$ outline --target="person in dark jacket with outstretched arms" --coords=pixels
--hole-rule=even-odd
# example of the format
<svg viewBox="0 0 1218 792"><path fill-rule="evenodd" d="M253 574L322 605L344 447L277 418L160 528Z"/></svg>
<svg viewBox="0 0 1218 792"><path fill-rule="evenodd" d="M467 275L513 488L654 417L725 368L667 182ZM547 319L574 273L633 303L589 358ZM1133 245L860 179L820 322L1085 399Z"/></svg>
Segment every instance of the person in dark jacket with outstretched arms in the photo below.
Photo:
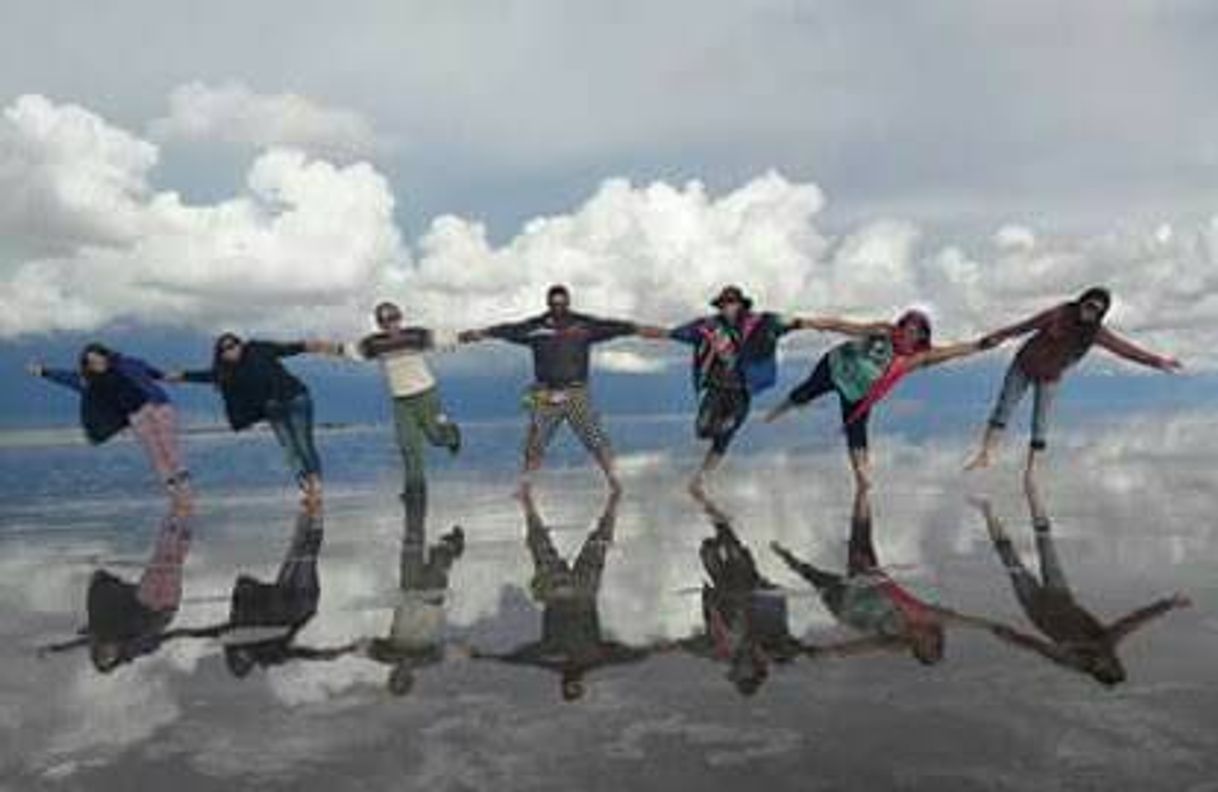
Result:
<svg viewBox="0 0 1218 792"><path fill-rule="evenodd" d="M270 425L306 498L312 500L320 500L322 469L313 434L313 404L308 388L283 365L282 359L304 353L322 353L337 354L341 351L333 344L321 341L276 342L244 339L232 333L225 333L216 338L211 368L172 373L166 377L168 381L211 384L221 393L228 422L234 431L242 431L262 421Z"/></svg>
<svg viewBox="0 0 1218 792"><path fill-rule="evenodd" d="M160 383L166 374L141 359L116 352L99 343L90 343L81 350L76 370L49 368L39 363L31 363L28 368L30 374L73 390L80 395L80 420L87 438L94 445L102 444L129 427L144 450L153 468L174 499L190 497L189 475L179 449L176 411Z"/></svg>
<svg viewBox="0 0 1218 792"><path fill-rule="evenodd" d="M461 332L459 341L467 343L489 338L526 346L533 352L534 380L525 398L530 420L525 446L521 485L527 489L533 474L541 467L545 452L559 426L566 422L601 468L612 491L619 491L611 444L588 393L591 346L625 336L664 336L664 329L644 326L628 321L600 318L572 311L570 293L566 286L554 285L547 290L547 311L526 320Z"/></svg>

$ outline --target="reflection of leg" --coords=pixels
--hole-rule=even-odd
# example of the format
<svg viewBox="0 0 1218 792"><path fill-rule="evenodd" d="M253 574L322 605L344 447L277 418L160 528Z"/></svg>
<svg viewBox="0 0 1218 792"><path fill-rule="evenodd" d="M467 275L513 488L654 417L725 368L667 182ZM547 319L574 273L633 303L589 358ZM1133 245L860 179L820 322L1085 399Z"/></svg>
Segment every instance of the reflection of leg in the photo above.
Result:
<svg viewBox="0 0 1218 792"><path fill-rule="evenodd" d="M587 595L594 597L599 588L607 554L612 541L612 527L607 531L599 527L588 535L573 565L573 572L577 589Z"/></svg>
<svg viewBox="0 0 1218 792"><path fill-rule="evenodd" d="M172 514L164 519L159 529L153 551L138 585L137 598L143 605L155 611L162 612L176 610L180 604L182 591L182 570L190 545L191 535L189 526L185 519Z"/></svg>
<svg viewBox="0 0 1218 792"><path fill-rule="evenodd" d="M324 536L322 519L319 513L302 509L297 518L294 534L277 576L276 585L287 590L297 597L310 609L315 608L317 599L320 594L320 587L317 571L318 557Z"/></svg>
<svg viewBox="0 0 1218 792"><path fill-rule="evenodd" d="M419 417L418 397L399 397L394 400L394 414L395 434L403 465L403 488L401 494L405 509L407 535L417 534L420 547L423 541L423 532L425 527L427 490L424 466L424 434Z"/></svg>
<svg viewBox="0 0 1218 792"><path fill-rule="evenodd" d="M848 573L852 576L876 569L879 565L878 558L874 547L872 535L872 521L869 512L860 514L857 510L852 518L851 531L848 544Z"/></svg>
<svg viewBox="0 0 1218 792"><path fill-rule="evenodd" d="M1048 523L1034 525L1036 546L1040 565L1041 577L1044 587L1050 589L1069 593L1069 584L1059 558Z"/></svg>

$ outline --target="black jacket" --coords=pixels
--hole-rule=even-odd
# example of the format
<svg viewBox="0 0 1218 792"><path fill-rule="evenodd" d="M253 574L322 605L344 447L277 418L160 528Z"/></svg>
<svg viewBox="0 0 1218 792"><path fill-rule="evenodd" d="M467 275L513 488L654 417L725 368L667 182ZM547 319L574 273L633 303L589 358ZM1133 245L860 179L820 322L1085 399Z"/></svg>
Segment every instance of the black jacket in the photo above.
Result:
<svg viewBox="0 0 1218 792"><path fill-rule="evenodd" d="M283 403L308 392L306 386L286 369L281 362L281 358L301 354L306 350L303 343L282 343L258 341L247 341L240 360L225 372L215 369L189 371L184 374L186 381L218 384L225 404L226 414L231 427L237 432L267 418L267 405L274 402Z"/></svg>

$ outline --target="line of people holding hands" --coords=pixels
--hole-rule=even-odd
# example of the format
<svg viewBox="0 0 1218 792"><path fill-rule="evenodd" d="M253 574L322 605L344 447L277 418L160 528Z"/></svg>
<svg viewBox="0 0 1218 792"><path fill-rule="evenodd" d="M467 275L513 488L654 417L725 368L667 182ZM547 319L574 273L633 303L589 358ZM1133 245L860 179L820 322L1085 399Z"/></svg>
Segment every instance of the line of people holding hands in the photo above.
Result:
<svg viewBox="0 0 1218 792"><path fill-rule="evenodd" d="M265 422L272 429L306 500L321 500L323 466L314 440L313 403L308 387L284 365L284 358L309 353L376 362L382 367L393 404L394 426L404 468L403 496L410 518L422 522L426 511L425 453L428 445L459 453L462 432L445 410L426 355L491 338L530 349L535 373L524 399L528 417L520 485L527 488L558 428L565 422L601 468L611 491L619 491L612 446L589 389L592 346L627 336L678 341L692 347L692 381L697 400L694 434L709 447L689 486L695 495L703 495L706 476L718 466L750 414L753 399L777 383L777 344L789 332L813 330L846 336L818 360L808 376L765 416L767 423L833 392L839 401L842 426L857 486L870 486L868 419L877 406L903 378L919 369L976 354L1020 336L1030 336L1013 358L988 421L980 449L968 465L971 470L989 465L1012 413L1028 390L1033 390L1033 414L1027 470L1030 475L1044 451L1054 396L1065 373L1095 345L1142 365L1169 372L1181 369L1179 360L1140 348L1103 324L1112 301L1108 291L1098 286L1029 318L967 342L934 344L930 318L918 309L905 312L894 321L861 322L829 317L802 317L756 310L750 297L738 286L726 286L709 302L715 312L671 328L592 316L573 310L569 289L557 284L546 292L546 311L524 320L454 333L407 324L400 306L384 301L373 311L376 331L354 342L313 340L285 342L246 339L228 332L217 337L209 368L169 372L95 342L84 347L74 370L30 364L30 373L79 392L81 422L89 442L99 445L128 427L142 445L153 469L175 500L191 498L190 473L180 451L176 413L164 383L206 383L217 389L233 432Z"/></svg>

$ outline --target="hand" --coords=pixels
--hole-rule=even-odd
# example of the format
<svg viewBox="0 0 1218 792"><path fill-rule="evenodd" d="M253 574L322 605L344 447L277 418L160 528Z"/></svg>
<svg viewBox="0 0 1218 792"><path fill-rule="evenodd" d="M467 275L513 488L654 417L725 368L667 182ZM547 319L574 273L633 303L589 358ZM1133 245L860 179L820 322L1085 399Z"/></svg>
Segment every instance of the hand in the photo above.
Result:
<svg viewBox="0 0 1218 792"><path fill-rule="evenodd" d="M994 348L998 346L1002 343L1002 339L992 335L981 336L976 342L976 345L979 350L986 350Z"/></svg>
<svg viewBox="0 0 1218 792"><path fill-rule="evenodd" d="M1175 593L1169 600L1172 606L1178 608L1191 607L1193 603L1191 599L1179 593Z"/></svg>
<svg viewBox="0 0 1218 792"><path fill-rule="evenodd" d="M42 377L45 370L43 364L36 362L30 362L26 367L27 372L32 376L37 377Z"/></svg>
<svg viewBox="0 0 1218 792"><path fill-rule="evenodd" d="M1181 361L1173 357L1164 357L1159 360L1156 366L1158 370L1168 373L1179 373L1184 367Z"/></svg>
<svg viewBox="0 0 1218 792"><path fill-rule="evenodd" d="M185 381L185 376L183 371L179 370L173 370L165 373L163 379L164 381L174 383L180 383Z"/></svg>

